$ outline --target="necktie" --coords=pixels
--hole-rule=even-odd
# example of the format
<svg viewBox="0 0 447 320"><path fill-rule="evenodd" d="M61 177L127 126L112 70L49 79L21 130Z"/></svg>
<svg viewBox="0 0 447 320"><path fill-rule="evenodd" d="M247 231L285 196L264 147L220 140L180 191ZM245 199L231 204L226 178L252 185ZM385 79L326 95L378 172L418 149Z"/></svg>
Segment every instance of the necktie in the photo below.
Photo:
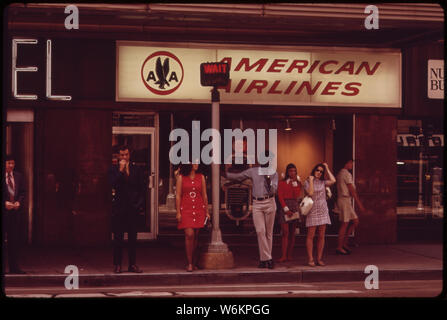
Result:
<svg viewBox="0 0 447 320"><path fill-rule="evenodd" d="M13 202L14 200L14 195L15 191L14 190L14 186L12 182L11 176L11 172L10 174L9 172L7 181L8 183L10 198L10 201Z"/></svg>

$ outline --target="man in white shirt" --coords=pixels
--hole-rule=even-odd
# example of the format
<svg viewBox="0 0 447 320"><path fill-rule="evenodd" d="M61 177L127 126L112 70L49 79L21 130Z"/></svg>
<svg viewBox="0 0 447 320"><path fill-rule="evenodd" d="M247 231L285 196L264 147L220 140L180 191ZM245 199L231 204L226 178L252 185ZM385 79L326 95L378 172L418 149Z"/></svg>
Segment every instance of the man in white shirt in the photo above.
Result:
<svg viewBox="0 0 447 320"><path fill-rule="evenodd" d="M349 171L353 169L353 160L351 159L345 163L344 168L340 170L336 178L337 184L337 206L339 210L339 217L340 225L338 239L338 245L336 251L337 254L345 255L350 254L350 250L347 245L348 239L348 235L352 234L359 223L358 217L352 205L352 198L354 198L361 212L365 212L365 209L357 194L353 180L352 174ZM347 226L352 222L350 226Z"/></svg>
<svg viewBox="0 0 447 320"><path fill-rule="evenodd" d="M267 170L268 162L265 166L253 167L239 173L231 173L226 170L226 179L241 181L247 179L252 179L252 186L253 208L252 215L254 224L257 234L258 246L260 259L259 268L265 268L274 269L274 264L272 254L273 229L275 220L276 210L275 194L276 194L278 187L278 175L276 170L270 175L266 175L263 170Z"/></svg>

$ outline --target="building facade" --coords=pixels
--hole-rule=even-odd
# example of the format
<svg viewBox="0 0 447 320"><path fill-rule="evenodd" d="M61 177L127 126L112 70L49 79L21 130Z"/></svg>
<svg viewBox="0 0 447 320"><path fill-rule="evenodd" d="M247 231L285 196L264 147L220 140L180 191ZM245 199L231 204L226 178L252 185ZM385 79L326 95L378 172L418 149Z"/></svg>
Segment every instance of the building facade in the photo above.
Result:
<svg viewBox="0 0 447 320"><path fill-rule="evenodd" d="M181 128L192 133L194 120L200 121L200 132L211 127L211 89L200 85L200 62L223 61L230 65L230 85L221 88L220 129L223 138L225 129L277 129L278 173L282 175L288 162L294 162L302 179L306 179L315 163L327 162L336 173L347 155L355 160L354 177L358 192L368 212L360 216L361 223L356 235L360 243L392 243L396 241L397 215L400 207L415 207L419 195L414 193L415 170L412 166L417 159L403 148L411 127L432 128L431 141L435 156L424 159L424 206L432 206L430 187L433 167L442 167L443 134L444 58L443 10L440 6L429 4L381 4L376 7L379 11L379 29L367 29L365 4L334 5L324 4L172 4L100 5L80 4L66 11L67 5L49 4L14 4L7 8L3 67L4 153L16 155L17 166L28 178L28 214L22 221L24 242L46 245L88 245L105 244L110 241L110 187L107 181L107 171L114 161L118 145L126 143L133 147L132 160L144 169L147 188L146 209L141 216L139 239L155 239L162 233L177 233L175 225L170 224L169 196L173 191L173 167L170 163L169 152L172 145L169 136L172 129ZM79 28L73 28L77 11ZM225 203L223 199L221 216L225 217Z"/></svg>

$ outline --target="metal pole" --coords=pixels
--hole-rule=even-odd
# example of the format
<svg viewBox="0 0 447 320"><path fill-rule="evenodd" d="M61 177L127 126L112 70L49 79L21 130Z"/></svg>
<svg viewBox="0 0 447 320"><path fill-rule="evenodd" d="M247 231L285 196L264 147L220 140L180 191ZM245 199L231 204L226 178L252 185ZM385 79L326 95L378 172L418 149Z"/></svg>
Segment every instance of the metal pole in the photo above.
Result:
<svg viewBox="0 0 447 320"><path fill-rule="evenodd" d="M213 225L211 238L211 242L208 249L209 252L217 252L228 251L228 248L226 244L222 242L222 238L219 223L220 199L220 164L213 162L211 166L212 170L212 217ZM215 86L212 91L212 128L218 131L220 130L220 94ZM218 140L213 139L213 151L220 150L221 146L219 145Z"/></svg>
<svg viewBox="0 0 447 320"><path fill-rule="evenodd" d="M220 202L220 163L216 163L213 161L211 165L212 171L212 216L213 226L211 234L211 241L206 252L200 257L199 265L205 269L219 269L234 268L234 258L232 253L223 241L219 224ZM215 86L212 91L212 128L219 132L220 126L220 94ZM213 152L220 152L221 148L219 141L221 139L213 139L212 144Z"/></svg>

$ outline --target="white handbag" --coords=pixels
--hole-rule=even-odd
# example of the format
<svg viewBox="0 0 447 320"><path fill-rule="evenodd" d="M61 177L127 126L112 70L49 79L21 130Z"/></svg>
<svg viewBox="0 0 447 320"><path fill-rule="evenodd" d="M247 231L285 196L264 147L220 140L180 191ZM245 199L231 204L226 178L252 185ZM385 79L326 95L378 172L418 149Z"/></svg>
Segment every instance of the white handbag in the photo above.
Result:
<svg viewBox="0 0 447 320"><path fill-rule="evenodd" d="M326 189L326 200L328 200L332 198L332 193L330 188L328 187L324 188Z"/></svg>
<svg viewBox="0 0 447 320"><path fill-rule="evenodd" d="M300 211L301 215L305 216L308 214L312 207L314 202L310 196L305 196L302 200L300 204Z"/></svg>

